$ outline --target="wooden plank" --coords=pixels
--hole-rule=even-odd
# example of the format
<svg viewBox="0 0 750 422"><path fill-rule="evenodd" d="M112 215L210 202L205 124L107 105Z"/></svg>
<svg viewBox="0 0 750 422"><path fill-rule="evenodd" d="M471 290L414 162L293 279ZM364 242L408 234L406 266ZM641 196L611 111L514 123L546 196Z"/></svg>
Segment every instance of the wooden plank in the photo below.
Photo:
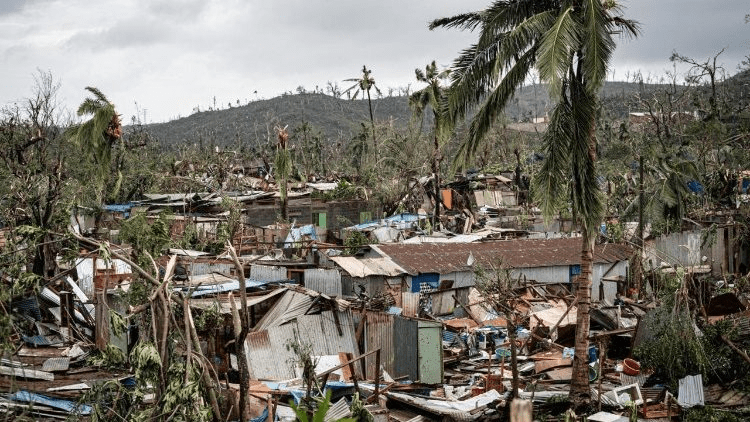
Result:
<svg viewBox="0 0 750 422"><path fill-rule="evenodd" d="M572 378L572 366L563 368L552 370L545 373L548 378L553 381L570 381Z"/></svg>
<svg viewBox="0 0 750 422"><path fill-rule="evenodd" d="M54 376L52 373L28 369L3 366L0 366L0 374L24 378L28 378L39 379L49 381L54 381Z"/></svg>
<svg viewBox="0 0 750 422"><path fill-rule="evenodd" d="M535 362L535 373L540 373L554 368L566 366L572 366L572 359L568 358L569 359L559 359L541 360Z"/></svg>

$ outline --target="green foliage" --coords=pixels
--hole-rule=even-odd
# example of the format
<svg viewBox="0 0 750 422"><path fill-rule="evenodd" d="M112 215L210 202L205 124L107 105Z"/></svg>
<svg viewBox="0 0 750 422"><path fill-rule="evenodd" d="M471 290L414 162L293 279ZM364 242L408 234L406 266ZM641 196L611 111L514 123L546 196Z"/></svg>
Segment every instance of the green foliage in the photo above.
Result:
<svg viewBox="0 0 750 422"><path fill-rule="evenodd" d="M349 231L344 243L345 248L344 253L350 255L356 254L361 246L367 245L371 243L370 241L364 233L356 230L351 230L353 231Z"/></svg>
<svg viewBox="0 0 750 422"><path fill-rule="evenodd" d="M204 394L199 366L191 366L188 372L188 379L185 383L185 374L187 370L183 362L173 361L170 366L167 372L167 387L158 408L161 415L174 415L171 420L183 422L207 422L212 420L212 412L210 407L203 398Z"/></svg>
<svg viewBox="0 0 750 422"><path fill-rule="evenodd" d="M120 348L108 343L105 349L92 356L87 359L87 363L92 366L113 369L124 369L126 362L126 355Z"/></svg>
<svg viewBox="0 0 750 422"><path fill-rule="evenodd" d="M298 405L290 400L290 405L297 415L297 419L301 422L324 422L326 414L331 405L331 390L327 390L324 397L318 399L315 405L315 410L312 416L312 419L309 418L308 413L309 409L303 404ZM356 422L358 419L350 418L341 418L334 421L335 422Z"/></svg>
<svg viewBox="0 0 750 422"><path fill-rule="evenodd" d="M366 403L360 399L358 391L357 393L356 391L352 397L352 401L350 409L353 419L359 422L374 422L374 418L372 414L365 408Z"/></svg>
<svg viewBox="0 0 750 422"><path fill-rule="evenodd" d="M362 195L365 189L355 185L343 179L338 182L336 187L333 190L315 193L314 197L322 199L326 201L343 200L349 200L364 199Z"/></svg>
<svg viewBox="0 0 750 422"><path fill-rule="evenodd" d="M223 321L223 317L220 312L217 304L213 305L213 306L203 309L200 313L195 320L195 324L196 330L201 331L208 330L212 330L220 326Z"/></svg>
<svg viewBox="0 0 750 422"><path fill-rule="evenodd" d="M676 309L663 306L648 314L647 322L651 334L650 338L638 346L633 352L634 357L639 358L642 367L654 369L656 375L660 376L667 380L672 390L677 391L677 381L685 376L701 373L706 380L710 366L710 360L712 359L699 336L696 332L697 328L690 314L684 309Z"/></svg>
<svg viewBox="0 0 750 422"><path fill-rule="evenodd" d="M129 356L131 364L135 371L134 377L141 388L145 388L148 384L155 385L158 383L162 362L157 350L154 344L149 342L140 341L132 349Z"/></svg>
<svg viewBox="0 0 750 422"><path fill-rule="evenodd" d="M747 419L736 415L729 411L722 409L717 409L710 406L704 407L696 407L686 410L682 420L685 422L740 422Z"/></svg>
<svg viewBox="0 0 750 422"><path fill-rule="evenodd" d="M115 336L120 336L127 332L128 327L125 319L117 312L110 308L109 310L110 324L111 333Z"/></svg>
<svg viewBox="0 0 750 422"><path fill-rule="evenodd" d="M119 236L122 241L131 245L135 254L138 258L138 262L145 268L150 267L150 262L145 255L147 253L153 256L157 256L161 255L162 251L172 243L170 236L170 230L171 222L170 215L166 212L161 212L155 220L151 221L146 213L134 213L129 219L122 221Z"/></svg>

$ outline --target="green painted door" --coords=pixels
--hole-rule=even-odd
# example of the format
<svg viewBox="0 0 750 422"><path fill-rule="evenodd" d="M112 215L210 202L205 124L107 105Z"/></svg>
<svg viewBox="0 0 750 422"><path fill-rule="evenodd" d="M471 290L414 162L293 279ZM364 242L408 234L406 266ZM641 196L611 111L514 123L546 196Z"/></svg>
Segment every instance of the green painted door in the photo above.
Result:
<svg viewBox="0 0 750 422"><path fill-rule="evenodd" d="M418 327L419 349L419 378L421 382L429 384L438 384L443 382L443 363L442 359L441 326L438 324L428 322L420 321Z"/></svg>

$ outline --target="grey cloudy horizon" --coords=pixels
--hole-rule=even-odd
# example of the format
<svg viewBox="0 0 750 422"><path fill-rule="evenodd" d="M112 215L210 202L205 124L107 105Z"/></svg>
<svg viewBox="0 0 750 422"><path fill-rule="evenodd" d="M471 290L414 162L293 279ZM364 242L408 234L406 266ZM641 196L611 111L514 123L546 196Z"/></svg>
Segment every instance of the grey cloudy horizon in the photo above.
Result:
<svg viewBox="0 0 750 422"><path fill-rule="evenodd" d="M363 64L370 68L380 89L404 87L420 88L413 73L434 59L440 66L449 66L462 48L468 47L476 37L473 33L442 29L428 30L427 25L432 19L484 8L492 2L485 0L428 0L360 2L335 0L181 0L0 0L0 51L4 80L0 88L0 104L4 105L31 96L36 70L49 71L61 84L59 99L72 113L86 96L85 86L97 86L115 104L127 123L137 113L149 123L189 116L196 106L205 111L215 101L220 108L262 98L271 98L301 87L311 91L317 86L323 89L329 80L346 89L344 79L358 77ZM625 17L641 22L641 37L620 41L612 62L611 78L621 80L637 71L655 81L673 68L668 58L674 51L702 62L724 49L717 62L732 76L743 58L750 55L750 24L744 22L750 6L737 0L703 1L694 0L649 2L641 0L621 0Z"/></svg>

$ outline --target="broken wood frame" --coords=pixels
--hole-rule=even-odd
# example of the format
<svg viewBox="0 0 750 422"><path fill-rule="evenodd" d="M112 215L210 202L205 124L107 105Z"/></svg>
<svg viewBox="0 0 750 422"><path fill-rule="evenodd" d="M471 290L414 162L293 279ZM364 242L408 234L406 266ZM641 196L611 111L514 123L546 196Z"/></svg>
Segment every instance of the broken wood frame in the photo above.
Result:
<svg viewBox="0 0 750 422"><path fill-rule="evenodd" d="M376 356L375 390L372 399L373 401L377 400L380 393L379 389L380 381L380 348L376 349L349 360L346 362L329 369L315 376L321 378L321 385L325 386L331 373L343 368L348 367L356 390L359 394L360 391L355 370L353 364L358 361L362 360L368 356L375 354ZM367 399L370 401L371 397Z"/></svg>

